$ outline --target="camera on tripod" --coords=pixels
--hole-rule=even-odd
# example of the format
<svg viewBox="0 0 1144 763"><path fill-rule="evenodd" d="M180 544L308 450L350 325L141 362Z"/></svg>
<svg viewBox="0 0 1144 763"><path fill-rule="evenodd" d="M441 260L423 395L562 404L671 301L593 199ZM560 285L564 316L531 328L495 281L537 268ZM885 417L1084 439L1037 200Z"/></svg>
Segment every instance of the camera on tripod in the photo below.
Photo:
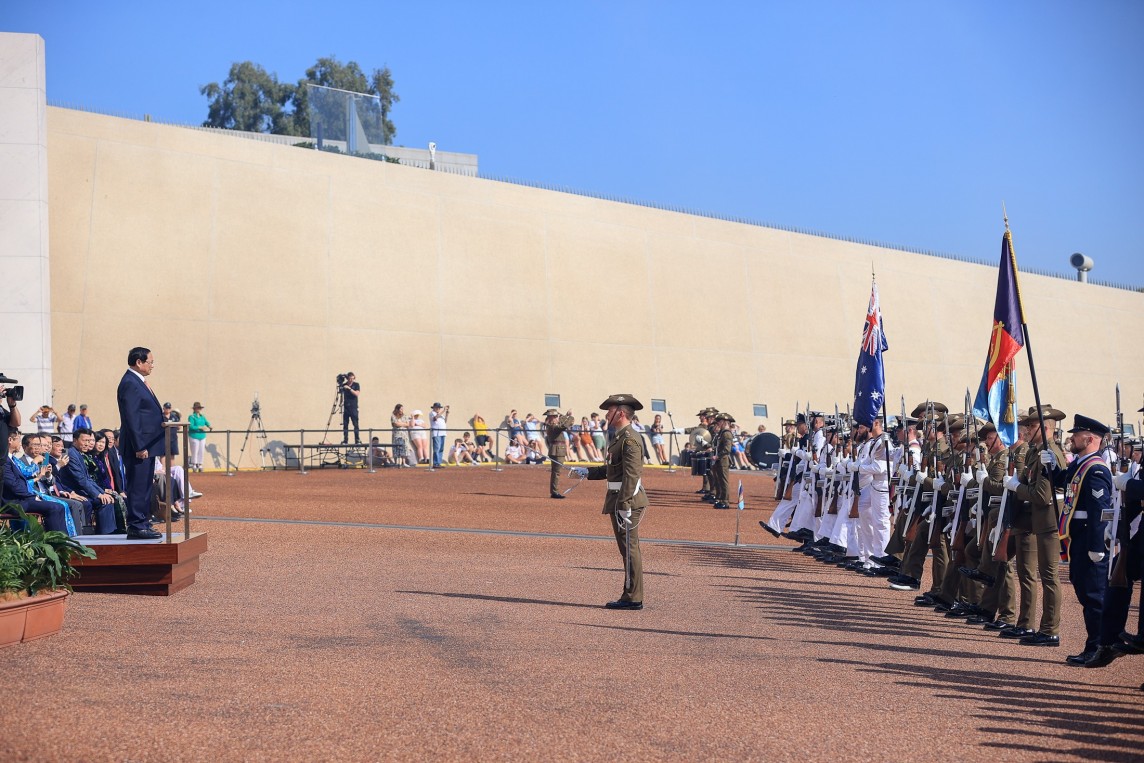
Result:
<svg viewBox="0 0 1144 763"><path fill-rule="evenodd" d="M339 373L336 377L336 382L337 386L344 386L348 378L348 375L344 373Z"/></svg>

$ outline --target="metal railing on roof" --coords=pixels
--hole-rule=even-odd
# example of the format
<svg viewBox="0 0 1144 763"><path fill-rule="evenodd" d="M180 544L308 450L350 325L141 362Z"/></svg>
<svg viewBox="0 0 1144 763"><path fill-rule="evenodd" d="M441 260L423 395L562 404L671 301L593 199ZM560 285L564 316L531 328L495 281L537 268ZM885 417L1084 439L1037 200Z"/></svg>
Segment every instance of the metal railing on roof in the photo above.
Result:
<svg viewBox="0 0 1144 763"><path fill-rule="evenodd" d="M614 194L583 190L557 184L495 175L478 171L476 175L459 168L438 166L432 171L533 188L705 218L817 237L995 268L995 261L857 237L834 234L817 230L763 221L751 218L689 208L678 205L642 200ZM281 145L286 144L282 136L231 130L177 122L104 109L98 109L72 103L48 99L51 106L121 118L191 129ZM1034 267L1020 266L1020 272L1064 280L1075 281L1075 275ZM1121 290L1144 293L1144 287L1089 277L1088 284ZM400 165L421 169L429 169L428 163L414 160L400 160ZM311 139L304 136L295 136L298 143L310 143Z"/></svg>

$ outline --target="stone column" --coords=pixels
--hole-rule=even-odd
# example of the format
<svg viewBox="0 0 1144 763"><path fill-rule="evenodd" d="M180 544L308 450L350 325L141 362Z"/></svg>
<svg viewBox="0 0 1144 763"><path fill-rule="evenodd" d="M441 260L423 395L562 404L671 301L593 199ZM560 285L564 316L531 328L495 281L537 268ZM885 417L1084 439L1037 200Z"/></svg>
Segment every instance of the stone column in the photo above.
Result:
<svg viewBox="0 0 1144 763"><path fill-rule="evenodd" d="M25 421L20 430L31 431L30 416L40 404L53 404L52 395L47 165L45 41L37 34L0 33L0 275L0 328L3 332L3 348L0 352L0 370L25 386L25 401L20 405Z"/></svg>

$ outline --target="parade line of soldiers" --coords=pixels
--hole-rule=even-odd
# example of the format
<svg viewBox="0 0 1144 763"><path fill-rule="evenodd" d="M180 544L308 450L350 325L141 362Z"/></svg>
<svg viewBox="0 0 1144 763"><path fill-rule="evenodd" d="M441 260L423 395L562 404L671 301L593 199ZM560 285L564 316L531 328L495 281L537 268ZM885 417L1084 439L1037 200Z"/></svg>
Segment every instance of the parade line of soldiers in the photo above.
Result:
<svg viewBox="0 0 1144 763"><path fill-rule="evenodd" d="M1144 607L1134 636L1126 630L1133 585L1144 573L1144 532L1140 532L1144 480L1140 442L1110 435L1110 427L1078 413L1067 433L1061 431L1066 414L1048 405L1031 409L1017 421L1018 439L1007 447L994 426L968 413L951 415L946 405L928 401L897 421L891 432L883 432L883 420L854 421L810 412L787 422L776 483L777 507L763 529L802 543L793 550L865 576L886 578L892 589L919 592L913 603L1025 647L1059 647L1062 594L1059 564L1067 560L1071 586L1083 609L1087 637L1083 650L1065 660L1070 665L1099 669L1121 656L1144 654ZM714 462L699 493L720 508L728 506L727 428L734 418L709 408L699 412L700 425L713 433ZM920 594L926 558L930 560L932 585Z"/></svg>

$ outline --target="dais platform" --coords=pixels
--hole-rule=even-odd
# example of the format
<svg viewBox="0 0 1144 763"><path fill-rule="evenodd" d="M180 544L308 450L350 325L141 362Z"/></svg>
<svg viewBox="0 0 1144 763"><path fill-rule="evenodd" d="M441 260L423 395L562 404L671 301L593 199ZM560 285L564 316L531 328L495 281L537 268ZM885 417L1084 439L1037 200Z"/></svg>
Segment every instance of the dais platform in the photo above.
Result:
<svg viewBox="0 0 1144 763"><path fill-rule="evenodd" d="M157 540L128 540L122 535L104 535L82 536L82 542L96 551L96 559L79 559L72 561L80 575L70 582L76 591L167 596L192 585L199 567L199 556L208 550L207 532L195 532L188 535L173 532L171 542L167 543L166 536Z"/></svg>

